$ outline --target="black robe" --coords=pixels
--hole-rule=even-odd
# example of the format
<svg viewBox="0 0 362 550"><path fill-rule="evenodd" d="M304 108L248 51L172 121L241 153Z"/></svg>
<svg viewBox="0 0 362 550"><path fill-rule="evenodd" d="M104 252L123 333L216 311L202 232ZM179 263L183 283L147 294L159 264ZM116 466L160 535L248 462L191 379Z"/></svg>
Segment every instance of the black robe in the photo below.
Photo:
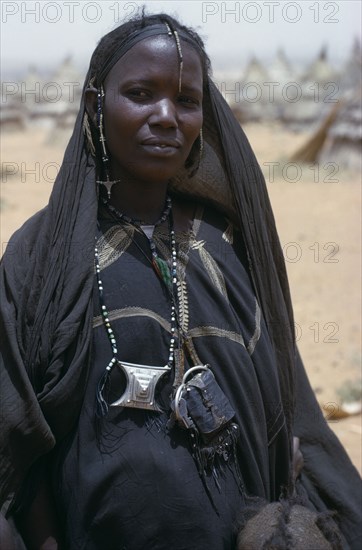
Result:
<svg viewBox="0 0 362 550"><path fill-rule="evenodd" d="M180 324L186 337L191 339L201 361L208 364L236 413L235 420L241 433L236 448L238 467L230 460L217 465L218 486L210 473L206 479L208 494L190 452L190 440L186 431L178 427L167 429L173 372L161 384L157 399L164 409L163 413L148 412L137 409L110 407L107 416L99 423L95 411L97 385L111 356L111 348L101 315L97 284L95 284L95 312L92 363L83 406L76 429L57 449L53 473L54 489L68 549L119 549L137 550L144 548L181 550L186 548L229 550L235 548L238 520L248 494L270 500L276 500L288 482L289 445L274 354L248 272L248 264L240 233L213 209L198 207L191 231L177 234ZM125 227L102 220L103 231L97 242L105 300L116 338L119 357L128 362L163 366L167 362L170 333L170 299L148 260L150 253L148 239L130 226ZM165 259L170 258L167 223L155 228L154 241ZM124 392L124 384L119 369L115 368L111 376L108 400L112 403Z"/></svg>

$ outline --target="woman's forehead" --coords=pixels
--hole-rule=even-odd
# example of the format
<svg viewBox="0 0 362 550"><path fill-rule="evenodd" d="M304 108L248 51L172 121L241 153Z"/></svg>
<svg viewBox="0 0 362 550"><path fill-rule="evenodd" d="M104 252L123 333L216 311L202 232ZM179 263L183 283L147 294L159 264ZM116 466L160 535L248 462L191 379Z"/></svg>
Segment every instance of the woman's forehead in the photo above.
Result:
<svg viewBox="0 0 362 550"><path fill-rule="evenodd" d="M146 75L167 73L172 69L178 73L180 64L178 49L173 36L163 35L157 35L140 41L123 55L114 66L106 78L106 84L114 81L114 80L145 77ZM202 87L203 74L200 56L194 48L186 42L181 40L181 48L183 59L183 76L192 80L196 80L195 85L199 84Z"/></svg>

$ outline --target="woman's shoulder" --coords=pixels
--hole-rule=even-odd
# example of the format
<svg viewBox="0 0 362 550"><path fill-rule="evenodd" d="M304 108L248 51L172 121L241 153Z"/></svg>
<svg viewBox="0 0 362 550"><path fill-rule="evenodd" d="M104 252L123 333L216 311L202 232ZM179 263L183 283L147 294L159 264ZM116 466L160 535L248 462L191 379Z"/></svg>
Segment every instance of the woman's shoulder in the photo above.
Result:
<svg viewBox="0 0 362 550"><path fill-rule="evenodd" d="M8 242L1 262L3 266L8 267L14 265L22 265L26 264L28 259L32 256L36 243L39 242L39 236L41 233L47 209L46 207L36 213L26 221L24 223L20 228L15 231Z"/></svg>

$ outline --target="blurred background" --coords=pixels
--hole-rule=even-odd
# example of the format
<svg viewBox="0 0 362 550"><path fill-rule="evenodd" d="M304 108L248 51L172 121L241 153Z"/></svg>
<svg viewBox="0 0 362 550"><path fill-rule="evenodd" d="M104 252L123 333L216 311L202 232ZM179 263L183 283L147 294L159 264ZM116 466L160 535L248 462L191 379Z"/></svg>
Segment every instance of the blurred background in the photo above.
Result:
<svg viewBox="0 0 362 550"><path fill-rule="evenodd" d="M205 41L213 66L213 78L243 127L255 151L266 178L287 266L293 299L298 343L317 399L330 425L346 447L357 468L361 471L361 213L361 145L362 141L361 86L361 1L267 1L211 2L197 1L93 2L81 1L47 2L5 1L1 2L1 105L0 118L1 140L1 243L3 252L12 233L29 217L46 204L77 114L83 83L90 56L100 38L127 17L140 13L144 5L148 13L167 12L198 31Z"/></svg>

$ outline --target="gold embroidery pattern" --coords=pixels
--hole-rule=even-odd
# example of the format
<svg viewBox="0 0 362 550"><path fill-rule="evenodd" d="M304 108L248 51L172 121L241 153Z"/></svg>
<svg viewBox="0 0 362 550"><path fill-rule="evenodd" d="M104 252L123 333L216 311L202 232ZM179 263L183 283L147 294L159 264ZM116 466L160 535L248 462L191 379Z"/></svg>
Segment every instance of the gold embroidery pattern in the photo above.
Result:
<svg viewBox="0 0 362 550"><path fill-rule="evenodd" d="M191 244L194 239L194 234L192 229L191 232L180 232L176 234L176 239L178 247L178 264L177 269L178 273L178 285L177 289L179 308L179 320L180 326L185 333L188 331L189 325L189 303L186 279L186 268L188 263ZM169 256L169 249L164 242L168 242L168 235L162 227L154 238L156 245L165 259Z"/></svg>
<svg viewBox="0 0 362 550"><path fill-rule="evenodd" d="M139 307L127 307L125 308L113 310L109 312L109 317L110 321L114 321L120 319L135 317L147 317L152 319L160 324L167 332L171 333L171 327L170 322L166 320L161 316L151 310ZM103 325L102 315L93 318L93 328Z"/></svg>
<svg viewBox="0 0 362 550"><path fill-rule="evenodd" d="M200 240L198 241L194 240L191 246L192 249L195 250L201 250L199 249L203 248L206 243L206 241L204 240Z"/></svg>
<svg viewBox="0 0 362 550"><path fill-rule="evenodd" d="M192 338L198 337L209 336L213 336L222 338L226 338L241 345L245 348L245 344L243 338L241 334L216 327L210 326L203 326L201 327L196 327L189 330L187 335Z"/></svg>
<svg viewBox="0 0 362 550"><path fill-rule="evenodd" d="M227 301L228 298L226 286L223 274L218 265L208 251L204 247L205 241L196 241L192 244L191 248L198 251L202 262L211 280L214 285L224 297Z"/></svg>
<svg viewBox="0 0 362 550"><path fill-rule="evenodd" d="M189 309L188 300L187 285L186 281L179 278L177 286L178 299L179 309L179 321L181 327L185 333L188 331L189 325Z"/></svg>
<svg viewBox="0 0 362 550"><path fill-rule="evenodd" d="M171 324L161 316L154 312L154 311L139 307L128 307L121 309L117 309L109 312L109 317L110 321L141 316L151 318L160 324L160 326L169 333L171 332ZM224 338L226 338L245 347L245 343L241 334L231 331L224 330L217 327L207 326L202 326L200 327L196 327L187 331L187 337L193 338L209 336ZM93 329L103 325L102 316L97 316L93 318Z"/></svg>
<svg viewBox="0 0 362 550"><path fill-rule="evenodd" d="M227 242L228 244L232 245L233 243L233 233L234 231L233 224L228 220L227 219L228 225L226 229L222 235L223 240Z"/></svg>
<svg viewBox="0 0 362 550"><path fill-rule="evenodd" d="M260 307L256 299L255 300L256 305L255 316L255 330L253 335L248 344L247 349L247 350L250 356L253 353L257 343L260 338L261 332L261 312Z"/></svg>
<svg viewBox="0 0 362 550"><path fill-rule="evenodd" d="M127 249L131 243L134 230L131 226L126 232L122 226L113 226L97 240L100 270L104 269L116 261Z"/></svg>

